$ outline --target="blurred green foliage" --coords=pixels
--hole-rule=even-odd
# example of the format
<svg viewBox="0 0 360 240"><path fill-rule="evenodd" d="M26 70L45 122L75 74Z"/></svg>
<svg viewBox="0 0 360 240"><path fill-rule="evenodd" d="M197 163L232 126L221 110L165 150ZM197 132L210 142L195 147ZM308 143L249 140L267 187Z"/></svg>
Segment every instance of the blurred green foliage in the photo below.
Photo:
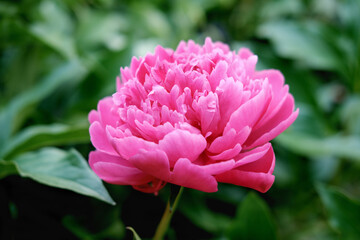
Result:
<svg viewBox="0 0 360 240"><path fill-rule="evenodd" d="M267 194L259 194L237 186L220 185L217 193L209 194L187 189L184 193L168 234L169 239L360 239L360 42L360 1L356 0L171 0L139 1L89 0L1 0L0 5L0 239L132 239L131 231L125 231L125 226L132 226L141 237L150 239L161 216L169 189L165 188L156 196L140 193L127 186L105 185L117 205L113 206L78 194L89 196L111 203L112 199L97 177L90 172L85 160L92 148L89 141L87 115L102 97L110 95L115 91L115 80L121 66L128 66L132 56L139 56L153 50L158 44L174 49L180 40L192 39L201 44L206 36L228 43L234 51L241 47L248 47L259 56L258 69L275 68L282 71L301 112L293 126L273 141L277 159L275 184Z"/></svg>

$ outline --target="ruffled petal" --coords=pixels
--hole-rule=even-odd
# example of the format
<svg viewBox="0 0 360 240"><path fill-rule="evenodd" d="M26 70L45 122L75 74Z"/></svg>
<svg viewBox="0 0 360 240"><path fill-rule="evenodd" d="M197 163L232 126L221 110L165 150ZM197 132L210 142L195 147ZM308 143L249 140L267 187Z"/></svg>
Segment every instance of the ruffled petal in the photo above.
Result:
<svg viewBox="0 0 360 240"><path fill-rule="evenodd" d="M219 61L216 65L214 69L211 73L209 77L209 82L212 90L214 93L221 80L227 78L227 73L228 65L226 61Z"/></svg>
<svg viewBox="0 0 360 240"><path fill-rule="evenodd" d="M215 175L223 173L232 169L235 167L235 161L233 160L228 160L226 161L218 162L205 165L199 167L203 170L208 174L213 175Z"/></svg>
<svg viewBox="0 0 360 240"><path fill-rule="evenodd" d="M243 164L242 164L235 169L244 171L253 172L260 172L272 174L274 165L275 165L275 157L272 146L268 147L266 145L262 147L265 151L267 148L267 150L264 155L257 159L257 160L246 163L243 160ZM264 154L264 151L261 151L262 149L256 153Z"/></svg>
<svg viewBox="0 0 360 240"><path fill-rule="evenodd" d="M232 170L225 173L216 176L217 181L236 185L251 188L263 193L267 192L270 188L274 182L275 178L273 175L267 173L251 172L244 171L238 170Z"/></svg>
<svg viewBox="0 0 360 240"><path fill-rule="evenodd" d="M89 123L91 124L96 121L100 121L100 117L97 111L95 110L91 110L88 116Z"/></svg>
<svg viewBox="0 0 360 240"><path fill-rule="evenodd" d="M98 112L100 116L101 122L103 126L109 125L114 126L116 126L116 123L118 119L118 116L114 107L115 106L112 98L111 97L107 97L99 101L98 106Z"/></svg>
<svg viewBox="0 0 360 240"><path fill-rule="evenodd" d="M287 128L297 118L298 110L294 111L294 100L285 84L283 75L277 70L256 71L257 57L249 49L243 48L237 53L231 51L227 45L207 38L202 47L193 41L181 42L175 51L158 46L153 54L149 53L145 57L133 58L129 67L121 68L121 80L117 77L117 91L112 96L100 100L96 111L90 111L89 116L91 141L97 150L90 154L90 165L99 176L110 183L131 185L139 191L157 193L167 182L207 192L217 191L217 182L220 181L248 187L264 192L268 190L274 181L273 171L275 164L274 152L269 142Z"/></svg>
<svg viewBox="0 0 360 240"><path fill-rule="evenodd" d="M252 133L244 144L246 149L250 149L263 144L275 138L276 137L289 127L296 119L298 115L299 111L299 109L298 109L294 112L290 111L287 113L290 115L285 118L286 119L279 117L270 121L266 124L252 132ZM280 121L278 120L281 119Z"/></svg>
<svg viewBox="0 0 360 240"><path fill-rule="evenodd" d="M101 125L100 123L96 121L91 124L89 129L91 141L95 148L100 151L105 152L112 155L118 155L118 154L110 143L108 138L107 137L105 130Z"/></svg>
<svg viewBox="0 0 360 240"><path fill-rule="evenodd" d="M171 168L179 158L186 158L192 161L196 160L199 156L204 150L207 144L205 139L202 135L198 134L193 134L187 131L181 130L175 130L170 133L166 135L163 139L159 141L159 148L166 153L170 163Z"/></svg>
<svg viewBox="0 0 360 240"><path fill-rule="evenodd" d="M101 152L97 151L94 151L89 153L89 162L90 166L97 175L103 180L109 183L121 185L137 185L146 183L150 181L153 177L143 172L135 167L126 160L118 157Z"/></svg>
<svg viewBox="0 0 360 240"><path fill-rule="evenodd" d="M236 144L233 148L228 149L216 155L208 155L208 157L212 160L216 160L214 161L221 160L226 160L231 159L240 153L240 152L242 148L240 144Z"/></svg>
<svg viewBox="0 0 360 240"><path fill-rule="evenodd" d="M224 135L220 136L213 140L209 147L206 149L211 153L220 153L234 147L234 146L238 144L242 145L245 141L246 139L249 135L251 131L250 127L246 126L237 133L235 129L231 129L223 134Z"/></svg>
<svg viewBox="0 0 360 240"><path fill-rule="evenodd" d="M269 144L263 146L259 148L254 152L243 157L243 163L246 163L240 165L236 164L236 168L227 172L217 175L216 179L220 182L228 183L251 188L261 192L266 192L271 187L273 183L275 178L272 174L274 169L275 163L275 156L272 148ZM256 157L253 157L252 154L257 155Z"/></svg>
<svg viewBox="0 0 360 240"><path fill-rule="evenodd" d="M133 188L139 191L146 193L154 193L156 196L158 193L158 191L162 189L166 184L167 183L161 180L157 179L154 178L153 180L148 182L144 184L138 185L132 185Z"/></svg>
<svg viewBox="0 0 360 240"><path fill-rule="evenodd" d="M220 119L219 105L217 95L211 92L206 96L203 96L199 97L198 101L194 101L192 105L193 108L198 116L198 117L200 121L201 130L204 135L208 132L213 132L215 131L217 126Z"/></svg>
<svg viewBox="0 0 360 240"><path fill-rule="evenodd" d="M236 81L231 77L220 81L220 85L216 89L216 94L218 95L219 101L220 114L221 116L216 133L221 133L228 122L233 112L240 107L243 102L247 100L250 96L249 92L243 90L243 85L241 81Z"/></svg>
<svg viewBox="0 0 360 240"><path fill-rule="evenodd" d="M264 85L260 92L254 97L247 101L236 110L231 116L223 132L225 132L232 128L238 131L246 126L254 126L255 124L263 114L267 107L270 99L269 98L267 84Z"/></svg>
<svg viewBox="0 0 360 240"><path fill-rule="evenodd" d="M145 150L149 151L157 149L157 144L150 142L138 137L133 136L129 136L129 137L120 138L120 139L115 138L111 139L117 151L123 158L128 159L133 156L137 154L141 150Z"/></svg>
<svg viewBox="0 0 360 240"><path fill-rule="evenodd" d="M164 151L158 150L150 151L140 150L139 153L131 157L129 160L135 166L139 169L146 173L164 181L168 181L170 177L170 168L168 159Z"/></svg>
<svg viewBox="0 0 360 240"><path fill-rule="evenodd" d="M195 189L206 192L217 192L217 182L214 176L210 175L207 171L203 169L199 166L191 163L189 159L184 158L180 158L175 165L169 181L171 183L182 186Z"/></svg>
<svg viewBox="0 0 360 240"><path fill-rule="evenodd" d="M272 147L270 143L267 143L262 146L256 148L246 152L244 152L236 156L235 160L236 162L235 167L240 167L240 166L248 164L258 160L264 156L269 150Z"/></svg>

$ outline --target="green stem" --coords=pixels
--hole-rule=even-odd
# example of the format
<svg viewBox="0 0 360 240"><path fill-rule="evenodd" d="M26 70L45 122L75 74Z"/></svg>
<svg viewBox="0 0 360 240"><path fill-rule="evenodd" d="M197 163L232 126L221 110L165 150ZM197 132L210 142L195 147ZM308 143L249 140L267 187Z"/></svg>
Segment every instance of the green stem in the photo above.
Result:
<svg viewBox="0 0 360 240"><path fill-rule="evenodd" d="M170 223L172 217L175 211L183 191L184 187L180 187L172 185L170 196L169 200L168 200L166 208L161 220L156 230L153 240L161 240L163 239L166 232ZM175 190L174 192L174 188L178 188ZM173 202L171 200L175 199Z"/></svg>

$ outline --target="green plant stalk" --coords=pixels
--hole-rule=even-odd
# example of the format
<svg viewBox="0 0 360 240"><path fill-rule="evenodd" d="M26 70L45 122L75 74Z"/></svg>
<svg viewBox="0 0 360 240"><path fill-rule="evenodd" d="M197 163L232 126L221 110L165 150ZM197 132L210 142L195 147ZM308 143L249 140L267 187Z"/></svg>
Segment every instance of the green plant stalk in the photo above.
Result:
<svg viewBox="0 0 360 240"><path fill-rule="evenodd" d="M180 198L182 194L184 187L180 187L180 189L175 193L172 191L171 190L171 194L167 203L167 205L163 215L154 235L153 240L162 240L168 228L172 217L175 211L178 204ZM175 194L176 194L175 200L174 200L172 204L172 196Z"/></svg>

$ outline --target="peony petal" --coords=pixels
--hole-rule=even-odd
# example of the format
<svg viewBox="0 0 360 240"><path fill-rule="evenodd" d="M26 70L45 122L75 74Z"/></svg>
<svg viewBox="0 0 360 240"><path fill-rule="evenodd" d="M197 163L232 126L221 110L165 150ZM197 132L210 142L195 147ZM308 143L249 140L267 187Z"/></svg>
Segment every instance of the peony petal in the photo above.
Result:
<svg viewBox="0 0 360 240"><path fill-rule="evenodd" d="M226 150L216 155L208 155L208 157L212 160L216 160L214 161L221 160L226 160L231 159L240 153L240 152L242 148L240 144L236 144L233 148L229 149Z"/></svg>
<svg viewBox="0 0 360 240"><path fill-rule="evenodd" d="M139 65L136 71L135 75L138 81L142 84L144 84L145 80L145 75L148 75L149 73L147 65L148 66L154 66L156 61L156 57L155 56L151 54L147 54L144 59L143 58Z"/></svg>
<svg viewBox="0 0 360 240"><path fill-rule="evenodd" d="M146 121L145 121L142 123L138 122L140 121L135 120L135 122L137 129L145 140L150 141L157 142L162 139L163 139L165 135L173 131L174 129L174 127L168 122L165 123L165 124L155 127Z"/></svg>
<svg viewBox="0 0 360 240"><path fill-rule="evenodd" d="M129 160L135 166L139 169L146 173L164 181L168 181L170 177L170 168L168 159L164 151L158 150L150 151L140 150L139 153L131 157Z"/></svg>
<svg viewBox="0 0 360 240"><path fill-rule="evenodd" d="M233 160L228 160L226 161L218 162L201 166L199 167L203 170L208 174L213 175L215 175L223 173L232 169L235 167L235 161Z"/></svg>
<svg viewBox="0 0 360 240"><path fill-rule="evenodd" d="M128 81L128 80L133 78L134 77L131 72L130 68L126 67L124 68L120 68L121 78L121 80L117 81L117 88L116 88L118 92L121 88L121 83L124 83Z"/></svg>
<svg viewBox="0 0 360 240"><path fill-rule="evenodd" d="M238 162L242 162L239 159L235 166L236 169L217 175L216 179L220 182L228 183L242 186L252 188L258 191L262 192L266 192L270 188L273 183L275 178L272 174L274 169L275 163L275 156L272 148L270 144L265 144L265 145L255 150L250 151L247 155L242 158L244 164L239 165Z"/></svg>
<svg viewBox="0 0 360 240"><path fill-rule="evenodd" d="M121 81L120 77L118 75L116 78L116 91L120 91L121 87L122 87L121 84L122 84ZM122 67L121 70L119 71L122 71Z"/></svg>
<svg viewBox="0 0 360 240"><path fill-rule="evenodd" d="M97 175L103 180L109 183L121 185L137 185L146 183L150 181L153 177L144 173L140 170L136 168L130 163L126 160L125 160L120 157L113 156L102 152L94 151L89 153L89 162L90 166Z"/></svg>
<svg viewBox="0 0 360 240"><path fill-rule="evenodd" d="M186 187L195 189L206 192L217 192L217 182L215 178L211 175L204 169L197 165L191 163L189 159L184 158L180 158L176 163L170 179L169 182L178 185Z"/></svg>
<svg viewBox="0 0 360 240"><path fill-rule="evenodd" d="M263 70L255 73L254 76L255 79L266 79L268 80L272 90L272 98L267 111L261 121L265 123L266 122L271 118L278 113L281 107L289 94L288 95L288 91L289 87L286 85L284 85L284 78L280 71L271 69L269 70Z"/></svg>
<svg viewBox="0 0 360 240"><path fill-rule="evenodd" d="M99 101L96 111L90 111L89 116L91 141L97 150L90 154L90 165L101 178L111 183L132 185L137 190L156 194L167 182L208 192L217 191L217 181L221 181L252 188L262 192L268 191L274 180L273 172L275 164L275 157L270 141L288 127L297 118L298 110L294 111L294 101L282 74L276 70L255 71L257 57L249 49L243 48L237 53L231 51L227 45L207 38L202 47L193 41L181 42L175 51L158 46L153 54L148 54L144 57L132 59L130 67L121 68L121 79L117 78L116 93Z"/></svg>
<svg viewBox="0 0 360 240"><path fill-rule="evenodd" d="M272 69L267 69L269 70L264 70L255 72L253 78L256 79L263 79L267 78L274 92L275 93L279 93L284 86L284 77L280 71Z"/></svg>
<svg viewBox="0 0 360 240"><path fill-rule="evenodd" d="M154 101L156 101L162 105L170 106L170 95L164 87L159 85L155 85L157 86L153 86L152 91L148 94L148 98Z"/></svg>
<svg viewBox="0 0 360 240"><path fill-rule="evenodd" d="M226 72L227 74L228 65L226 61L219 61L211 73L209 77L209 82L212 90L214 93L221 80L228 78Z"/></svg>
<svg viewBox="0 0 360 240"><path fill-rule="evenodd" d="M249 99L250 95L249 91L244 91L242 82L236 81L231 77L221 81L219 85L216 90L216 94L218 95L219 100L219 104L221 119L220 119L217 132L221 133L228 122L230 118L234 111L240 107L243 102Z"/></svg>
<svg viewBox="0 0 360 240"><path fill-rule="evenodd" d="M105 129L106 129L106 133L108 140L109 138L111 143L112 142L111 139L116 138L122 138L127 137L121 129L112 127L113 126L108 125Z"/></svg>
<svg viewBox="0 0 360 240"><path fill-rule="evenodd" d="M262 146L256 148L246 152L239 154L235 159L236 162L235 167L239 167L244 165L247 164L257 161L265 155L269 150L272 147L270 143L267 143Z"/></svg>
<svg viewBox="0 0 360 240"><path fill-rule="evenodd" d="M107 97L101 100L100 100L97 107L98 107L98 111L102 125L105 126L107 125L116 126L116 123L118 119L118 117L116 113L117 112L113 110L114 105L115 106L112 98L111 97Z"/></svg>
<svg viewBox="0 0 360 240"><path fill-rule="evenodd" d="M286 119L281 122L276 126L272 128L265 126L263 128L259 129L252 134L245 143L246 145L245 149L250 149L263 144L273 139L283 132L285 130L294 122L298 115L299 110L298 108L295 112L291 113L291 115ZM272 123L270 122L270 124L274 124Z"/></svg>
<svg viewBox="0 0 360 240"><path fill-rule="evenodd" d="M132 57L130 65L131 75L134 76L135 76L138 69L140 65L143 60L141 57L138 60L136 57Z"/></svg>
<svg viewBox="0 0 360 240"><path fill-rule="evenodd" d="M268 91L267 84L265 84L259 93L239 107L231 116L223 132L225 132L233 128L238 132L238 131L246 126L252 127L258 120L262 115L266 109L268 105L270 99L268 97Z"/></svg>
<svg viewBox="0 0 360 240"><path fill-rule="evenodd" d="M262 118L257 124L259 126L266 124L269 121L276 115L280 114L282 113L279 113L285 104L289 97L293 97L292 96L288 94L288 86L286 85L282 90L282 92L278 93L272 93L272 99L266 112Z"/></svg>
<svg viewBox="0 0 360 240"><path fill-rule="evenodd" d="M246 126L237 133L236 132L233 128L224 133L223 136L220 136L215 139L210 145L207 149L210 153L220 153L234 147L237 143L238 144L242 145L251 132L251 129L247 126Z"/></svg>
<svg viewBox="0 0 360 240"><path fill-rule="evenodd" d="M259 172L268 173L272 174L274 165L275 165L275 156L273 150L273 149L270 144L270 146L267 152L261 157L256 160L251 162L245 163L236 168L238 170L240 170L250 172Z"/></svg>
<svg viewBox="0 0 360 240"><path fill-rule="evenodd" d="M158 45L155 49L155 55L158 56L159 60L161 61L165 60L169 62L173 61L172 60L173 50L171 49L166 49L164 48L160 45Z"/></svg>
<svg viewBox="0 0 360 240"><path fill-rule="evenodd" d="M112 146L103 127L100 123L96 121L91 124L89 129L91 141L95 148L100 151L105 152L112 155L118 155L118 154Z"/></svg>
<svg viewBox="0 0 360 240"><path fill-rule="evenodd" d="M275 177L272 175L267 173L249 172L238 170L232 170L219 175L216 175L216 179L220 182L233 184L254 189L263 193L267 192L272 185L274 181Z"/></svg>
<svg viewBox="0 0 360 240"><path fill-rule="evenodd" d="M241 48L238 53L238 54L240 57L240 58L244 59L248 59L250 57L254 55L248 48Z"/></svg>
<svg viewBox="0 0 360 240"><path fill-rule="evenodd" d="M158 179L153 179L153 180L148 182L148 183L140 185L133 185L132 187L137 190L146 193L154 193L156 196L158 193L158 191L162 189L166 184L167 183L163 181Z"/></svg>
<svg viewBox="0 0 360 240"><path fill-rule="evenodd" d="M192 105L193 108L198 116L200 120L200 124L202 132L204 135L208 132L211 131L211 132L215 130L217 126L220 119L219 105L217 95L211 92L206 96L203 96L199 97L198 101L194 101Z"/></svg>
<svg viewBox="0 0 360 240"><path fill-rule="evenodd" d="M258 57L255 55L251 55L253 56L249 56L245 62L245 67L246 73L250 76L254 74L257 61L258 61Z"/></svg>
<svg viewBox="0 0 360 240"><path fill-rule="evenodd" d="M157 149L157 144L144 140L144 139L133 136L129 136L129 137L120 138L120 139L115 138L111 139L117 151L123 158L128 159L133 156L139 153L140 150L145 150L149 151Z"/></svg>
<svg viewBox="0 0 360 240"><path fill-rule="evenodd" d="M89 123L91 124L96 121L100 121L100 117L97 111L95 110L91 110L88 116Z"/></svg>
<svg viewBox="0 0 360 240"><path fill-rule="evenodd" d="M170 96L170 101L169 105L173 110L177 110L177 106L176 101L178 99L180 91L179 87L176 85L174 85L171 90L170 93L169 98Z"/></svg>
<svg viewBox="0 0 360 240"><path fill-rule="evenodd" d="M196 160L199 156L204 150L207 144L205 139L202 135L198 134L193 134L187 131L181 130L175 130L170 133L166 135L163 139L159 141L159 148L165 152L166 152L171 168L179 158L186 158L192 161Z"/></svg>

